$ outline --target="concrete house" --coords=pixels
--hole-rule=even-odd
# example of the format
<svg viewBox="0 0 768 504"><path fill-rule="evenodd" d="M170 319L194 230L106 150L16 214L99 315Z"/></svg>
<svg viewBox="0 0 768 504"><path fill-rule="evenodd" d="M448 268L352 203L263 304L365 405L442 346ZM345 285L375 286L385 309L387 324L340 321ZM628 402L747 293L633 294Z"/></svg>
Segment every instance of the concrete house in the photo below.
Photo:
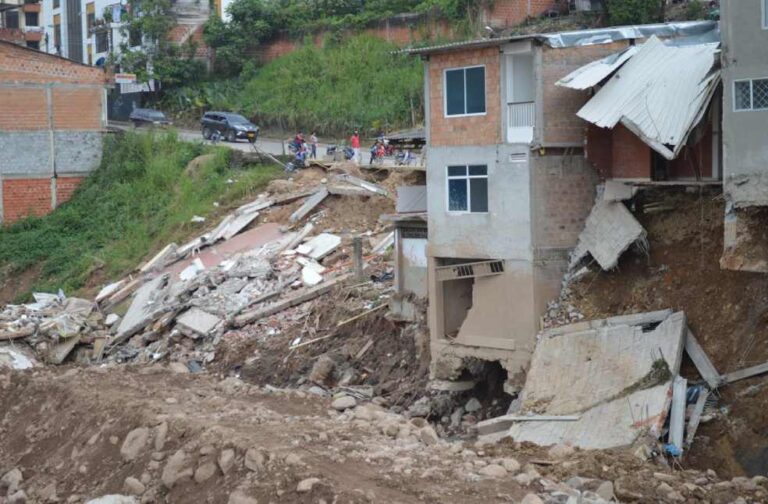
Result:
<svg viewBox="0 0 768 504"><path fill-rule="evenodd" d="M768 210L768 103L768 0L722 0L721 5L723 94L724 192L728 206L725 222L725 248L721 266L728 269L768 272L768 254L762 237Z"/></svg>
<svg viewBox="0 0 768 504"><path fill-rule="evenodd" d="M559 80L584 65L617 52L655 35L676 36L693 25L651 25L474 40L408 50L423 58L425 69L427 151L429 324L433 380L462 380L481 361L499 363L506 371L508 384L515 389L532 353L546 303L557 296L571 249L575 246L593 204L598 177L583 154L586 123L575 114L588 101L590 93L555 85Z"/></svg>

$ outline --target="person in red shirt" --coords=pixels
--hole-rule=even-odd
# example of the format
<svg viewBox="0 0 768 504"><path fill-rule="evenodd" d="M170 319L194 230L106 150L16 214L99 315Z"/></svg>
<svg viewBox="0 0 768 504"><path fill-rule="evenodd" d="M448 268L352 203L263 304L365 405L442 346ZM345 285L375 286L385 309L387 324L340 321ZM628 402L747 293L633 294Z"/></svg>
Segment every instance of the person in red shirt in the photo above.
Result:
<svg viewBox="0 0 768 504"><path fill-rule="evenodd" d="M360 164L360 141L359 134L356 129L350 139L351 146L354 152L354 158L355 163Z"/></svg>

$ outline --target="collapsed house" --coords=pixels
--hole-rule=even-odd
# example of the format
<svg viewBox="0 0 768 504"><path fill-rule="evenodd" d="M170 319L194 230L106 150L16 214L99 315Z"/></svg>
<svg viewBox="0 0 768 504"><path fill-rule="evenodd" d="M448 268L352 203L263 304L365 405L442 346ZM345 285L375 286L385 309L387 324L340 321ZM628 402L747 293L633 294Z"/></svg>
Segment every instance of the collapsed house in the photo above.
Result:
<svg viewBox="0 0 768 504"><path fill-rule="evenodd" d="M717 26L712 22L688 22L482 39L407 50L424 59L427 147L429 321L433 380L457 380L466 375L469 361L499 362L507 372L507 389L519 392L522 373L530 361L547 301L557 297L571 249L576 245L594 201L598 176L584 155L584 123L576 114L589 100L588 92L554 84L581 67L655 37L666 39L708 34Z"/></svg>

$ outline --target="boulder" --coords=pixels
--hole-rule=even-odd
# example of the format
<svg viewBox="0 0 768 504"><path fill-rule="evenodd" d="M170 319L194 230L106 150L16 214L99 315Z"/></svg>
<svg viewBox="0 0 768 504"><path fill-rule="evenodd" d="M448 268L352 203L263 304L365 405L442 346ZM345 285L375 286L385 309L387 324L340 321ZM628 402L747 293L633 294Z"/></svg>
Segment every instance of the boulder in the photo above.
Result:
<svg viewBox="0 0 768 504"><path fill-rule="evenodd" d="M141 427L133 430L128 433L121 447L120 452L125 461L131 461L137 458L144 448L145 447L149 437L149 429L145 427Z"/></svg>

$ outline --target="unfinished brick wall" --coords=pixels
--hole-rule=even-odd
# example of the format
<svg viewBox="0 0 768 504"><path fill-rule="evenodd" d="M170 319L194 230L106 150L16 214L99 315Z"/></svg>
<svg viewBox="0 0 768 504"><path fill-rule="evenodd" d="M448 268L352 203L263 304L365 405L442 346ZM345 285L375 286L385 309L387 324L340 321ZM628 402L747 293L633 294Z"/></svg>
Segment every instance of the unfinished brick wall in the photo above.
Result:
<svg viewBox="0 0 768 504"><path fill-rule="evenodd" d="M58 206L68 201L77 188L85 179L85 177L60 177L56 179L56 202Z"/></svg>
<svg viewBox="0 0 768 504"><path fill-rule="evenodd" d="M553 152L543 156L530 156L533 183L532 200L534 204L534 245L537 249L558 248L570 248L576 245L579 235L583 229L584 223L594 203L596 185L599 177L584 159L581 149L566 153L565 151Z"/></svg>
<svg viewBox="0 0 768 504"><path fill-rule="evenodd" d="M519 24L531 17L538 17L551 10L558 10L558 0L495 0L483 9L482 15L485 23L495 28L500 28L514 26Z"/></svg>
<svg viewBox="0 0 768 504"><path fill-rule="evenodd" d="M543 126L537 133L539 141L544 145L582 145L584 139L585 123L575 114L589 98L587 91L578 91L554 85L557 81L582 66L627 47L628 41L564 48L552 48L542 45L539 84L542 96L543 112Z"/></svg>
<svg viewBox="0 0 768 504"><path fill-rule="evenodd" d="M612 168L610 174L612 178L647 179L651 179L651 148L620 123L612 130Z"/></svg>
<svg viewBox="0 0 768 504"><path fill-rule="evenodd" d="M471 145L488 145L501 143L500 76L500 53L498 47L485 48L431 55L428 66L429 76L430 142L432 146ZM486 114L482 115L463 117L446 117L444 111L444 73L446 69L485 65Z"/></svg>
<svg viewBox="0 0 768 504"><path fill-rule="evenodd" d="M53 207L68 200L87 172L97 167L101 159L103 119L103 95L107 77L102 69L83 65L48 54L0 42L0 199L2 203L0 221L9 223L29 215L41 216L51 211Z"/></svg>
<svg viewBox="0 0 768 504"><path fill-rule="evenodd" d="M12 222L28 216L42 216L52 211L51 186L50 177L42 179L7 179L2 181L3 205L3 214L5 222Z"/></svg>

